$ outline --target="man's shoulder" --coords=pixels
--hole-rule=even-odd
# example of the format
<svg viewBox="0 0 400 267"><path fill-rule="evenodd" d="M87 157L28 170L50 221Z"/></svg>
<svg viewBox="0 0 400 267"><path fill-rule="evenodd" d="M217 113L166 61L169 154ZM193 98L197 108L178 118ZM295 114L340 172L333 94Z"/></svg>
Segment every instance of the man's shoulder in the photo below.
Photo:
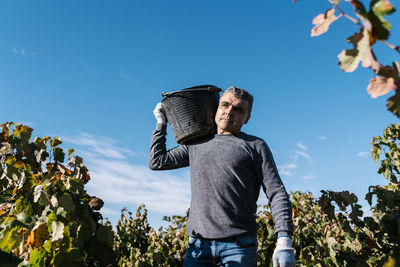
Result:
<svg viewBox="0 0 400 267"><path fill-rule="evenodd" d="M259 143L267 143L262 138L252 135L248 134L244 132L241 132L236 136L247 142L252 143L258 144Z"/></svg>

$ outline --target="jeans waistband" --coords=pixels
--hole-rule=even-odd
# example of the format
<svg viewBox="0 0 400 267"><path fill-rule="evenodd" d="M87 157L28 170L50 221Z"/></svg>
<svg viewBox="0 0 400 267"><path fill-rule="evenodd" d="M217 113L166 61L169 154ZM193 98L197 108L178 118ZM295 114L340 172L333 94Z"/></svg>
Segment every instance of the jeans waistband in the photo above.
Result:
<svg viewBox="0 0 400 267"><path fill-rule="evenodd" d="M200 234L196 233L193 231L191 235L192 237L199 238L205 240L213 240L222 242L226 242L235 241L236 238L243 237L252 237L256 238L257 236L257 232L253 233L249 233L249 232L233 236L222 238L205 238Z"/></svg>

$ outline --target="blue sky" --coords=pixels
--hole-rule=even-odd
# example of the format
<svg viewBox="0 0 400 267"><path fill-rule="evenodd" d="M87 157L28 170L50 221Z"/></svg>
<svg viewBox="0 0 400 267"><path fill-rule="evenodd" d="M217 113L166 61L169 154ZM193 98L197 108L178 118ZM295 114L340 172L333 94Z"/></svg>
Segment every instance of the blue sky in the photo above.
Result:
<svg viewBox="0 0 400 267"><path fill-rule="evenodd" d="M105 200L103 214L115 223L123 206L134 212L140 203L147 204L151 226L159 227L163 215L184 214L190 203L189 169L161 172L150 171L146 165L151 133L155 126L152 110L161 99L161 93L201 84L213 84L224 89L232 85L248 89L255 97L252 118L242 130L266 140L272 150L287 190L311 191L318 197L320 189L347 190L357 193L362 204L369 185L382 184L386 182L376 171L378 167L370 157L370 140L390 123L397 123L398 119L386 110L386 96L372 100L365 90L373 72L360 68L350 74L342 72L337 65L337 55L344 49L353 48L344 40L358 30L356 26L342 18L333 24L327 34L311 38L312 18L330 8L329 1L237 1L219 0L139 1L129 0L107 1L64 1L21 0L0 2L0 48L1 122L10 121L28 124L35 129L34 136L60 136L66 149L75 148L77 154L82 156L91 173L92 179L87 186L88 192ZM379 43L376 52L379 60L387 65L400 56ZM399 13L388 16L395 34L399 32L400 22ZM390 43L400 45L400 35L390 37ZM168 146L173 148L176 144L169 131ZM259 203L265 203L265 197L261 194Z"/></svg>

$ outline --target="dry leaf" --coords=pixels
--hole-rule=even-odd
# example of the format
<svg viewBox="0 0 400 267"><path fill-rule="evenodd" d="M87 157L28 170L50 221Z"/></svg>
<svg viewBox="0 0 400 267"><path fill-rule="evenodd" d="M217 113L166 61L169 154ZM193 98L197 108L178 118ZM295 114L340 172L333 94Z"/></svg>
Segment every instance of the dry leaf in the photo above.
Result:
<svg viewBox="0 0 400 267"><path fill-rule="evenodd" d="M311 32L311 36L318 36L328 31L330 24L337 20L338 17L335 16L335 9L328 9L324 14L320 14L315 17L312 22L315 25Z"/></svg>
<svg viewBox="0 0 400 267"><path fill-rule="evenodd" d="M369 84L367 88L367 92L370 94L372 98L376 98L378 97L386 94L392 90L396 90L397 88L392 77L385 77L379 76L371 79Z"/></svg>

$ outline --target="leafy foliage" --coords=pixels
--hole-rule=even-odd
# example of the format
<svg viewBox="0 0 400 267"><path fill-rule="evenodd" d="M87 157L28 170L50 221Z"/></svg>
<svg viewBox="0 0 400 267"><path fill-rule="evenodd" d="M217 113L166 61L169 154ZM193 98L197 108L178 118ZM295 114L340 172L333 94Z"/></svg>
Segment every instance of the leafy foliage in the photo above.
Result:
<svg viewBox="0 0 400 267"><path fill-rule="evenodd" d="M178 266L182 265L188 239L184 232L186 228L186 217L175 216L172 218L164 217L164 219L172 224L164 231L162 227L158 231L150 227L147 220L147 211L142 204L137 211L135 217L132 217L132 213L128 211L128 218L125 213L126 209L122 210L121 218L118 222L115 238L115 248L118 259L118 266Z"/></svg>
<svg viewBox="0 0 400 267"><path fill-rule="evenodd" d="M103 205L103 201L86 193L84 186L90 179L89 173L80 157L72 156L73 150L68 151L68 164L64 165L66 155L60 147L62 143L58 137L48 137L31 139L32 129L26 126L5 123L1 125L0 142L0 262L5 266L182 266L188 238L185 234L187 216L183 217L177 216L163 218L171 224L165 229L161 228L156 230L149 226L147 219L147 210L141 204L134 215L126 209L122 210L121 217L114 232L109 222L101 222L102 216L98 211ZM397 266L400 262L400 186L398 176L400 172L400 124L391 124L384 131L382 137L377 136L372 139L372 158L381 165L378 170L389 182L386 186L370 186L366 198L371 207L372 215L364 217L356 196L348 191L338 192L322 190L319 198L315 199L311 193L291 192L294 228L293 241L298 266ZM271 260L276 241L272 216L267 205L259 210L257 220L260 226L258 234L258 264L264 266L272 266Z"/></svg>
<svg viewBox="0 0 400 267"><path fill-rule="evenodd" d="M0 261L15 262L21 262L19 266L100 266L113 265L115 258L112 247L113 241L113 233L110 225L100 223L101 215L91 205L96 198L88 195L84 189L84 185L90 180L89 172L83 163L82 158L75 156L69 157L68 164L64 166L65 154L59 146L62 142L60 138L54 137L35 138L31 141L32 129L26 126L10 123L1 124L0 143Z"/></svg>
<svg viewBox="0 0 400 267"><path fill-rule="evenodd" d="M390 65L383 65L377 59L372 47L379 41L396 51L400 54L400 46L395 46L387 42L392 28L390 22L384 17L391 14L396 11L393 5L389 0L370 0L369 7L369 11L360 0L350 0L346 1L338 0L328 0L333 6L325 12L316 16L312 22L315 25L311 31L311 36L318 36L328 31L331 24L341 18L346 18L358 25L361 29L346 40L353 45L353 49L344 50L338 55L339 63L339 67L346 72L352 72L357 68L360 63L363 67L370 68L377 75L371 79L367 88L367 92L374 98L384 95L393 90L395 91L395 95L389 98L387 102L387 106L390 111L400 118L400 93L398 89L400 86L399 63L395 61ZM357 19L345 13L340 6L342 2L352 5ZM340 12L338 16L334 15L336 11Z"/></svg>

